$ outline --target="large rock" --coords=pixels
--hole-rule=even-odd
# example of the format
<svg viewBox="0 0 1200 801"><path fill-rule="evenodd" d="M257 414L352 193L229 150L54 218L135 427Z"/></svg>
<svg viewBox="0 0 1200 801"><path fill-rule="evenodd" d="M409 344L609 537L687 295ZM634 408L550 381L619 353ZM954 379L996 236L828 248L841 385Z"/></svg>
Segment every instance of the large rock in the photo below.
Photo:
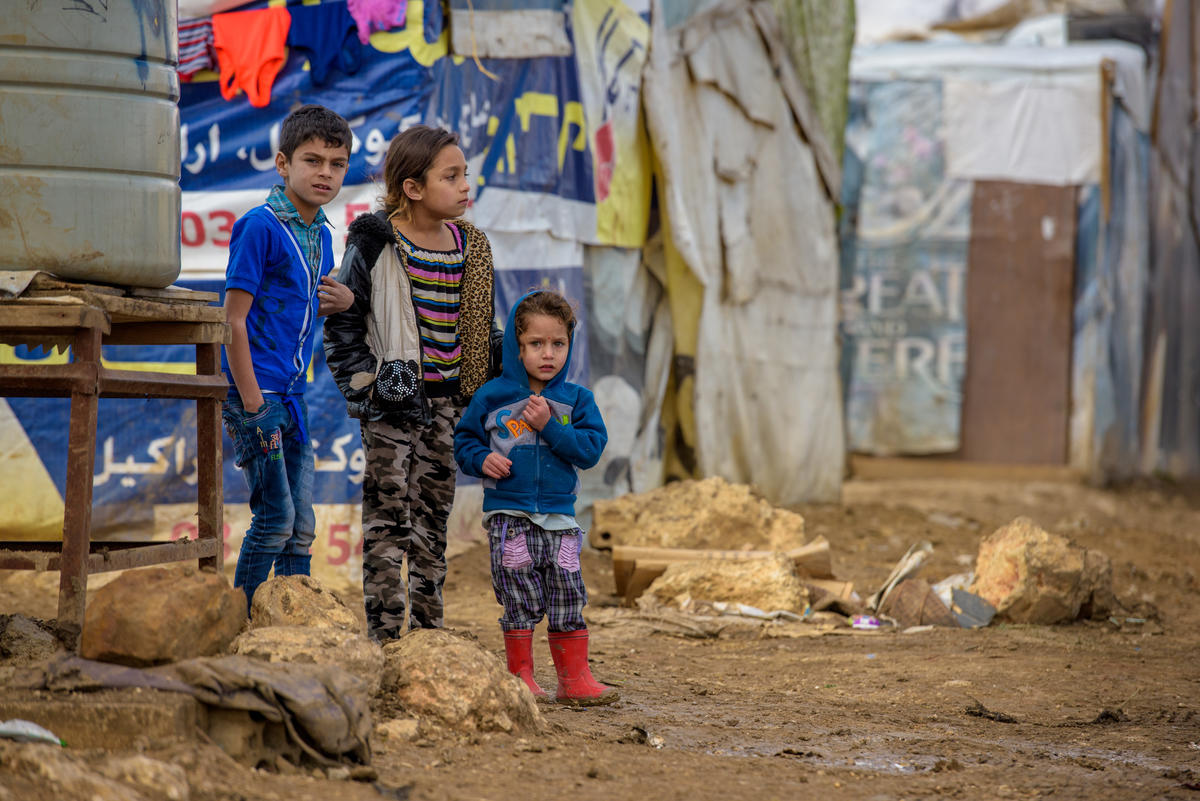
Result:
<svg viewBox="0 0 1200 801"><path fill-rule="evenodd" d="M383 649L363 635L341 629L294 626L272 626L249 630L240 635L233 643L232 652L274 663L281 662L335 665L363 680L372 694L379 689L384 662Z"/></svg>
<svg viewBox="0 0 1200 801"><path fill-rule="evenodd" d="M971 592L991 603L997 609L997 619L1020 623L1051 624L1073 621L1082 615L1102 617L1117 606L1112 591L1112 571L1110 559L1103 553L1086 549L1061 536L1040 529L1031 519L1021 517L992 533L980 545Z"/></svg>
<svg viewBox="0 0 1200 801"><path fill-rule="evenodd" d="M464 733L496 731L511 732L536 732L543 728L544 720L532 694L521 680L508 672L502 661L473 641L443 630L417 629L384 646L385 664L382 680L382 692L400 703L406 711L421 718Z"/></svg>
<svg viewBox="0 0 1200 801"><path fill-rule="evenodd" d="M765 611L785 610L799 613L803 612L808 600L807 590L795 571L794 563L781 553L767 558L739 560L710 560L674 563L668 566L665 572L651 583L646 591L661 603L679 607L687 600L732 602L750 605Z"/></svg>
<svg viewBox="0 0 1200 801"><path fill-rule="evenodd" d="M362 628L353 612L331 591L318 580L309 576L286 576L271 579L259 586L252 601L250 628L258 628L276 626L299 626L332 628L359 632Z"/></svg>
<svg viewBox="0 0 1200 801"><path fill-rule="evenodd" d="M87 605L80 646L80 655L86 658L135 666L158 664L223 653L246 623L245 593L230 586L223 576L211 571L202 571L193 565L129 570L98 591Z"/></svg>
<svg viewBox="0 0 1200 801"><path fill-rule="evenodd" d="M594 547L605 548L619 545L705 549L786 551L804 545L804 519L799 514L772 506L746 485L729 483L721 477L674 482L645 493L625 495L614 499L596 499L590 541Z"/></svg>

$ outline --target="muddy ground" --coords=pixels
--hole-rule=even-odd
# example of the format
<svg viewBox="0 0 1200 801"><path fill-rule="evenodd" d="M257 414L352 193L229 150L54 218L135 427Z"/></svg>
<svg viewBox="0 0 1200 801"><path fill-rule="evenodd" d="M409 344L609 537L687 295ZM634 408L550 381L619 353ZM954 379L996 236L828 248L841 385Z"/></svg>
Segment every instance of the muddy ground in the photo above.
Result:
<svg viewBox="0 0 1200 801"><path fill-rule="evenodd" d="M620 688L623 700L612 707L582 710L543 706L551 730L541 735L496 735L376 744L377 785L280 775L240 768L211 747L168 745L147 752L186 767L193 801L236 799L243 801L400 798L425 799L771 799L798 798L855 799L970 798L1200 799L1200 493L1173 486L1141 486L1105 491L1064 483L935 480L849 482L841 506L801 506L811 537L822 533L831 542L835 573L869 595L911 543L928 539L936 550L920 575L932 581L970 568L980 538L1020 514L1113 558L1115 592L1129 610L1115 622L1099 621L1052 627L999 625L977 630L830 633L766 626L710 640L649 633L614 610L611 562L597 551L585 556L594 674ZM477 548L451 560L447 590L447 624L503 654L485 549ZM0 610L43 616L54 599L15 590L9 580ZM553 670L541 629L537 641L538 679L551 689Z"/></svg>

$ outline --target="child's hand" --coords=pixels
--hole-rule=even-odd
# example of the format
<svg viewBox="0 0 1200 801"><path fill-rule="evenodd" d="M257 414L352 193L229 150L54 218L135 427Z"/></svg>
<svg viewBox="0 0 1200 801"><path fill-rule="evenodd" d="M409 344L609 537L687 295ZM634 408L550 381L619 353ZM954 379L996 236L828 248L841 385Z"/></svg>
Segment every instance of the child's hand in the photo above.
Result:
<svg viewBox="0 0 1200 801"><path fill-rule="evenodd" d="M532 395L529 400L522 414L522 419L532 427L540 432L550 419L551 413L549 405L545 398L539 395Z"/></svg>
<svg viewBox="0 0 1200 801"><path fill-rule="evenodd" d="M484 475L493 479L501 479L507 477L510 473L511 461L497 453L491 451L484 460L482 467L482 471Z"/></svg>
<svg viewBox="0 0 1200 801"><path fill-rule="evenodd" d="M328 276L323 276L318 290L318 300L319 304L318 311L319 316L326 316L344 311L350 308L354 300L353 291L344 285Z"/></svg>

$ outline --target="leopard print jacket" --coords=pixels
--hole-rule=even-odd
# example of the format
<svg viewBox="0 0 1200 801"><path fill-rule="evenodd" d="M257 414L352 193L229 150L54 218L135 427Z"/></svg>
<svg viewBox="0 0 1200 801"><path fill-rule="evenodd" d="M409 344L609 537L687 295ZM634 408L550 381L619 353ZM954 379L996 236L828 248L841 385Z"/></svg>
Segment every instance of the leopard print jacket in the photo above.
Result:
<svg viewBox="0 0 1200 801"><path fill-rule="evenodd" d="M370 386L351 385L355 374L376 372L376 359L367 344L366 332L371 304L371 274L383 249L394 242L395 232L383 212L359 216L350 226L346 250L336 278L353 292L354 300L349 310L327 317L324 326L324 350L328 366L345 398L350 416L367 420L383 420L387 416L373 405ZM465 256L460 292L461 297L458 327L461 348L459 400L464 404L484 383L499 372L498 348L499 332L494 330L494 269L490 244L485 234L469 222L455 219L454 223L462 233ZM410 304L403 312L412 316L415 312Z"/></svg>

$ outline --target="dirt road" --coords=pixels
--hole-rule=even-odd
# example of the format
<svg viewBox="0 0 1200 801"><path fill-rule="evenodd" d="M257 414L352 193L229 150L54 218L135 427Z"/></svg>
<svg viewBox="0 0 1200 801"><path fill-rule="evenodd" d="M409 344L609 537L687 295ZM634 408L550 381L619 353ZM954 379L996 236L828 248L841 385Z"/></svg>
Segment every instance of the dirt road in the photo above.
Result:
<svg viewBox="0 0 1200 801"><path fill-rule="evenodd" d="M1117 620L1052 627L997 625L984 629L782 636L768 626L707 640L655 634L613 610L611 567L602 553L586 557L595 674L620 687L624 699L615 706L584 711L544 706L551 732L522 738L501 735L384 745L376 749L377 786L244 770L208 750L170 748L158 752L187 767L192 801L403 798L422 799L626 799L835 798L839 799L970 798L1200 799L1200 496L1161 486L1102 492L1072 484L923 480L849 483L843 505L803 507L810 535L824 534L832 544L835 572L869 594L913 541L931 540L936 552L920 575L932 581L969 568L980 538L1020 514L1113 558L1115 591L1130 611ZM478 548L452 560L447 589L448 627L474 634L487 648L503 653L484 551ZM538 680L551 688L553 673L542 630L537 639ZM23 604L34 600L7 597L5 612Z"/></svg>

